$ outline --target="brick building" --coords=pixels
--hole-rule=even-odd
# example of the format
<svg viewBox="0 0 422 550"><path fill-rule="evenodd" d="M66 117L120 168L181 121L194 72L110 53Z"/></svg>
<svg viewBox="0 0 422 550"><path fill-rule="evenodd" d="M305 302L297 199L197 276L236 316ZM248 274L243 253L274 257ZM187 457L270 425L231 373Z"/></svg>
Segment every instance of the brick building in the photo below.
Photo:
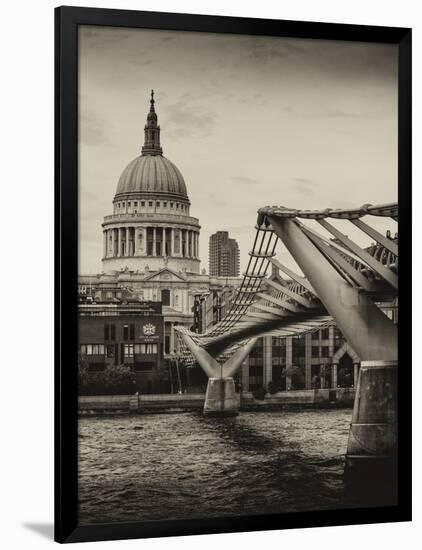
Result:
<svg viewBox="0 0 422 550"><path fill-rule="evenodd" d="M79 345L80 361L87 366L89 372L103 372L107 366L125 365L130 367L133 375L133 390L142 393L159 393L168 390L166 381L168 377L166 370L167 366L164 360L164 324L160 302L143 302L126 300L97 302L89 299L79 305Z"/></svg>

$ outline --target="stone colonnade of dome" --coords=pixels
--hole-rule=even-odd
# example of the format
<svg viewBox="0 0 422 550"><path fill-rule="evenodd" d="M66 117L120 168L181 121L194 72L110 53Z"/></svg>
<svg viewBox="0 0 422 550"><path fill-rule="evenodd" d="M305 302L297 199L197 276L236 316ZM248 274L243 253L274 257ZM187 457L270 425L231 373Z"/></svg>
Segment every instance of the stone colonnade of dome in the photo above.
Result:
<svg viewBox="0 0 422 550"><path fill-rule="evenodd" d="M160 256L169 257L189 258L199 259L199 231L195 230L170 227L159 225L154 225L134 226L126 225L122 227L107 229L103 230L103 259L139 256L152 257Z"/></svg>

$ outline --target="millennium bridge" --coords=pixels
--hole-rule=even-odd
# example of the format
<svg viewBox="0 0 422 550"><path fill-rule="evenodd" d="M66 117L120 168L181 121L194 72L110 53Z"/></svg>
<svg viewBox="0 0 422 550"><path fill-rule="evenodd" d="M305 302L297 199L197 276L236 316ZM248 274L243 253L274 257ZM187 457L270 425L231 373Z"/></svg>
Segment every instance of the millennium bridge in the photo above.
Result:
<svg viewBox="0 0 422 550"><path fill-rule="evenodd" d="M397 443L397 326L380 308L378 304L396 300L398 289L398 239L382 235L371 223L378 217L398 221L398 203L367 205L354 209L299 210L283 207L263 207L258 212L255 237L246 270L225 317L207 333L195 334L182 327L176 327L185 359L189 363L197 362L209 377L203 414L224 416L238 414L239 404L233 377L259 337L267 334L283 337L300 335L318 330L334 320L348 342L361 358L361 362L349 434L345 471L347 479L373 482L376 478L382 483L395 480ZM375 242L365 249L335 226L335 219L346 221ZM297 273L276 258L276 247L280 241L303 273ZM265 277L271 264L286 276L278 282ZM314 229L315 222L332 236L328 238Z"/></svg>

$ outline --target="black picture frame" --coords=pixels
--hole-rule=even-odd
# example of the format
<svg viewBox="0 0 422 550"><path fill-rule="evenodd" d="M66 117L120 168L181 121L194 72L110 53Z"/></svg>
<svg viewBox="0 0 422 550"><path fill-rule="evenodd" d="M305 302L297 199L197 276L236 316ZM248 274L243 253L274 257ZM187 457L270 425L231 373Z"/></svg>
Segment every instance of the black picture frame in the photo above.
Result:
<svg viewBox="0 0 422 550"><path fill-rule="evenodd" d="M264 530L406 521L411 520L411 29L386 27L195 15L73 7L58 7L55 11L55 226L55 540L59 542L73 542ZM304 512L299 513L166 521L96 524L77 524L77 369L77 310L78 190L77 186L78 138L77 95L78 51L77 34L79 25L89 25L291 37L329 40L397 43L399 54L399 85L398 165L401 264L400 269L399 376L399 481L398 504L392 507Z"/></svg>

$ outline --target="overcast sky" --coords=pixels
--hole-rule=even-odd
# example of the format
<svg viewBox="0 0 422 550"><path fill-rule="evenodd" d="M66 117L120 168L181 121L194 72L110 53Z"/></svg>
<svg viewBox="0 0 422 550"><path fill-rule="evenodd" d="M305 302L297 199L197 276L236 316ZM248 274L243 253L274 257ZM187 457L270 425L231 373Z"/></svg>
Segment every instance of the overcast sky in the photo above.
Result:
<svg viewBox="0 0 422 550"><path fill-rule="evenodd" d="M102 238L101 222L104 216L112 213L112 201L120 174L128 163L140 153L151 88L154 89L164 155L177 165L185 178L191 203L191 214L199 219L202 227L200 241L201 267L208 269L208 238L215 230L227 230L239 243L243 271L253 239L257 208L267 205L282 205L297 208L346 208L397 200L397 47L392 45L149 30L93 27L81 27L79 85L80 124L79 186L80 198L80 274L101 272ZM378 229L396 229L394 224L376 220ZM344 229L352 237L355 232Z"/></svg>

